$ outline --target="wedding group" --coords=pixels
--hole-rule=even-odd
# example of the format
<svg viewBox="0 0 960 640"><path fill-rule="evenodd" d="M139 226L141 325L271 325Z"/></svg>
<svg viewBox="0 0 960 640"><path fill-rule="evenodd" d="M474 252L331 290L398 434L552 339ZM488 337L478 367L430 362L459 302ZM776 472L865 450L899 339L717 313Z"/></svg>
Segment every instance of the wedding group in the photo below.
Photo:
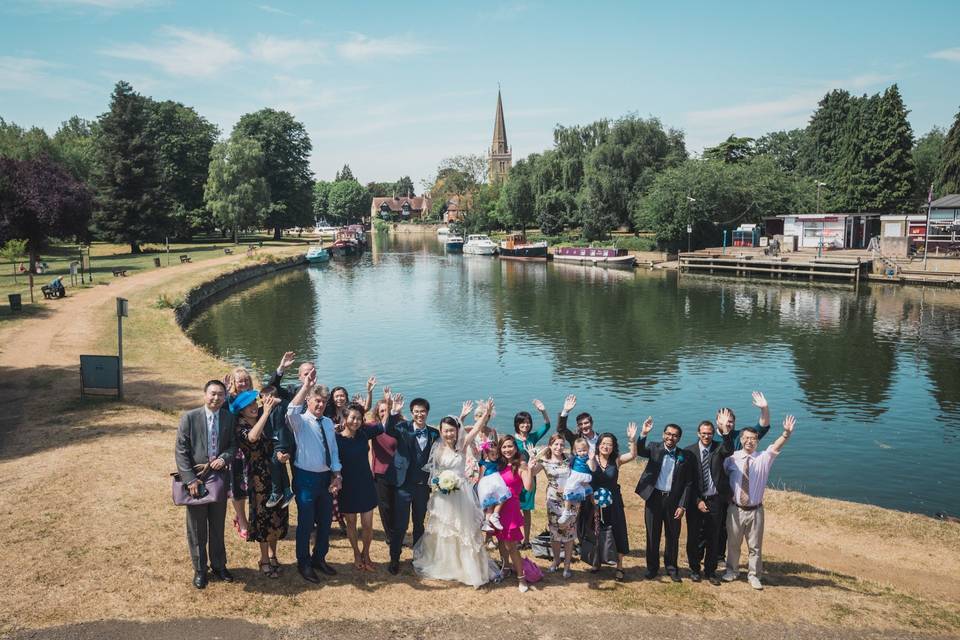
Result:
<svg viewBox="0 0 960 640"><path fill-rule="evenodd" d="M539 422L526 410L515 414L511 433L498 432L490 423L496 415L494 399L464 402L458 415L445 415L434 426L428 423L430 403L420 396L409 401L386 386L374 403L375 377L368 379L365 393L351 397L345 388L319 385L314 363L299 364L296 385L282 385L283 376L296 360L294 352L286 352L268 383L256 391L249 371L241 367L204 386L203 405L182 414L175 444L174 502L185 507L187 538L196 589L204 589L210 580L234 581L227 565L224 539L229 501L234 506L233 526L239 536L260 546L259 570L266 579L278 579L282 570L276 544L288 534L290 502L297 503L296 564L300 577L311 584L338 573L326 560L333 521L341 523L353 551L355 572L372 572L373 513L377 510L389 549L388 573L399 576L405 541L412 521L412 569L423 578L458 582L476 587L513 578L522 594L543 577L541 568L523 552L546 536L547 572L569 578L575 553L592 572L613 568L615 581L625 580L623 558L630 552L626 514L619 481L620 467L642 457L647 462L635 491L644 500L647 580L657 579L661 566L671 581L682 582L678 561L682 523L686 525L686 555L689 579L718 586L738 579L741 546L748 549L747 580L754 589L762 589L763 496L771 466L794 430L795 418L786 415L781 435L762 451L758 445L770 429L770 410L763 393L753 392L753 404L761 410L757 425L737 430L735 413L726 407L697 425L695 444L680 449L682 427L668 422L657 438L652 417L627 425L623 444L616 433L596 431L590 413L577 413L573 430L567 422L577 403L576 396L566 396L554 432L546 406L533 399ZM539 482L544 484L548 534L530 538Z"/></svg>

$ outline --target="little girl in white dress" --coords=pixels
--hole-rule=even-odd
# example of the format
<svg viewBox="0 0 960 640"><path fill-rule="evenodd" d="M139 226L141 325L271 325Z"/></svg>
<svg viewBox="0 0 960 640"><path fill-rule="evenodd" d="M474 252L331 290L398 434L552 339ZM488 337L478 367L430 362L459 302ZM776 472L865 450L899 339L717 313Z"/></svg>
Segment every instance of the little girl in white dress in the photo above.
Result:
<svg viewBox="0 0 960 640"><path fill-rule="evenodd" d="M582 502L592 495L593 491L591 486L592 474L589 464L590 455L589 444L584 438L578 438L573 445L574 454L571 461L571 470L563 488L564 509L558 521L561 526L566 524L575 516L576 512L573 505Z"/></svg>

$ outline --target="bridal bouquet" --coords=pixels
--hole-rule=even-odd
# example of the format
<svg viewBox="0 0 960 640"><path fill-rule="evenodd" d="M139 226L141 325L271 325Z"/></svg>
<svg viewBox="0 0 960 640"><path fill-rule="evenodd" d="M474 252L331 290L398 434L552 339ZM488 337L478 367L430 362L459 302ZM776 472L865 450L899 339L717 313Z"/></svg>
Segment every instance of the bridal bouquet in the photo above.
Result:
<svg viewBox="0 0 960 640"><path fill-rule="evenodd" d="M442 494L447 494L460 489L461 484L461 480L454 471L448 469L443 471L433 479L433 483Z"/></svg>

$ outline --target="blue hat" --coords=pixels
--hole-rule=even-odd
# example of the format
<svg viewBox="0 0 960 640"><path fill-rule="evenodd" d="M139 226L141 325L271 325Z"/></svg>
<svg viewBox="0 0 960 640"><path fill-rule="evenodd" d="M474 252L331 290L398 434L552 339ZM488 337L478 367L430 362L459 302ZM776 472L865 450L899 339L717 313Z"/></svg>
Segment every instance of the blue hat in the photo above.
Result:
<svg viewBox="0 0 960 640"><path fill-rule="evenodd" d="M233 414L237 414L246 407L257 400L258 392L254 390L248 390L239 394L230 404L230 410Z"/></svg>

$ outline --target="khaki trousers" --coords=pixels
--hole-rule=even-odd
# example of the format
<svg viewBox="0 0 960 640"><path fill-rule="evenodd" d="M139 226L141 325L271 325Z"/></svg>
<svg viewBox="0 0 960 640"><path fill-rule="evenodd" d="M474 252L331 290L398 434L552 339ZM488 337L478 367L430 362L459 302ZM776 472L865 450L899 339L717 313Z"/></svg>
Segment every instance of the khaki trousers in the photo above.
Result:
<svg viewBox="0 0 960 640"><path fill-rule="evenodd" d="M727 571L738 573L741 545L744 538L746 538L748 553L748 575L759 578L762 573L762 558L761 554L764 525L764 509L762 505L753 510L747 510L732 504L728 507L727 520L727 532L728 536L726 562Z"/></svg>

